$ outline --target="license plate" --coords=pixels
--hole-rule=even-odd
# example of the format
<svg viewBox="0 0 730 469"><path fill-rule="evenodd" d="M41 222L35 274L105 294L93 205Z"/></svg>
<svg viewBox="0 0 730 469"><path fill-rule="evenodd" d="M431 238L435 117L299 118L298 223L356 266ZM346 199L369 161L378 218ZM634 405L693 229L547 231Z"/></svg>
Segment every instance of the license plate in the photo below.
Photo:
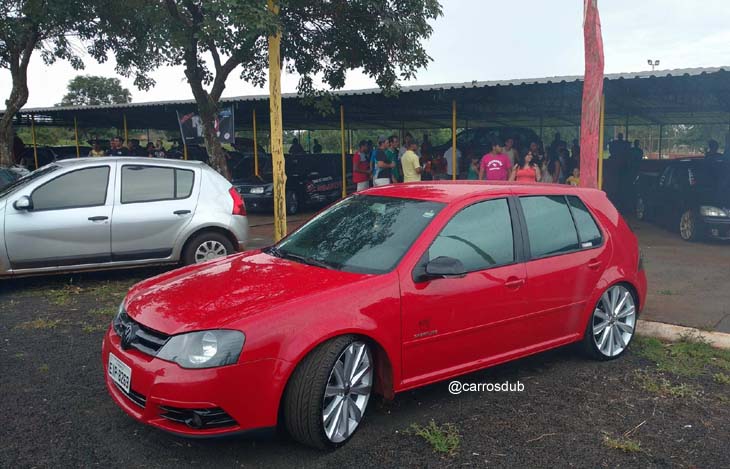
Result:
<svg viewBox="0 0 730 469"><path fill-rule="evenodd" d="M111 353L109 354L108 369L108 373L112 380L118 385L128 394L130 390L131 376L131 368Z"/></svg>

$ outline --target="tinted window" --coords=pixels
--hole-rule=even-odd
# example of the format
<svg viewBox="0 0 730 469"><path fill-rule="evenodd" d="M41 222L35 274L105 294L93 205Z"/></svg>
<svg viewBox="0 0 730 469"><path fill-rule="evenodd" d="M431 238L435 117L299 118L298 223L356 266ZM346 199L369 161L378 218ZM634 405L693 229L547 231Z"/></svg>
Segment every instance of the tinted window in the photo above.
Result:
<svg viewBox="0 0 730 469"><path fill-rule="evenodd" d="M497 199L474 204L462 210L451 219L434 241L429 250L429 261L441 256L447 256L460 260L467 271L473 271L482 270L497 265L507 264L514 261L514 251L512 227L508 204L506 199Z"/></svg>
<svg viewBox="0 0 730 469"><path fill-rule="evenodd" d="M568 197L581 245L584 248L594 247L600 245L602 240L602 236L600 231L588 209L578 197L570 196Z"/></svg>
<svg viewBox="0 0 730 469"><path fill-rule="evenodd" d="M382 273L393 269L423 230L441 209L444 204L417 200L368 196L353 196L324 211L280 243L268 253L304 262L320 263L339 270L367 273Z"/></svg>
<svg viewBox="0 0 730 469"><path fill-rule="evenodd" d="M125 165L122 169L121 196L122 203L129 203L155 201L189 198L193 187L194 175L193 171L162 167Z"/></svg>
<svg viewBox="0 0 730 469"><path fill-rule="evenodd" d="M74 171L63 175L37 188L32 194L32 198L34 210L47 210L105 205L110 166L102 166Z"/></svg>
<svg viewBox="0 0 730 469"><path fill-rule="evenodd" d="M570 211L563 196L534 196L520 198L527 226L532 257L536 258L560 253L578 249L578 238Z"/></svg>

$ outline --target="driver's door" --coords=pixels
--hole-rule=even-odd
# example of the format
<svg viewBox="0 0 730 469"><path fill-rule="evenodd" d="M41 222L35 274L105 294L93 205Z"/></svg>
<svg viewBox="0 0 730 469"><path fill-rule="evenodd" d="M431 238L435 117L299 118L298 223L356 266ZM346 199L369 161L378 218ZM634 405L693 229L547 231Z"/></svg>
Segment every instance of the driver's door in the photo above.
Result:
<svg viewBox="0 0 730 469"><path fill-rule="evenodd" d="M481 367L486 363L496 361L524 345L526 339L524 327L521 321L526 306L523 291L526 275L525 266L521 259L521 249L515 240L519 238L519 231L513 227L508 199L502 198L478 202L468 206L455 214L437 236L410 277L402 278L403 370L404 385L432 381L453 373ZM447 256L460 260L467 272L463 277L430 279L422 277L426 262L441 256Z"/></svg>
<svg viewBox="0 0 730 469"><path fill-rule="evenodd" d="M6 205L5 228L5 241L11 268L17 270L102 263L110 261L111 223L113 204L113 182L114 164L100 164L96 166L87 167L66 172L36 187L30 187L12 196ZM14 207L14 203L23 196L29 196L33 204L30 210L19 210Z"/></svg>

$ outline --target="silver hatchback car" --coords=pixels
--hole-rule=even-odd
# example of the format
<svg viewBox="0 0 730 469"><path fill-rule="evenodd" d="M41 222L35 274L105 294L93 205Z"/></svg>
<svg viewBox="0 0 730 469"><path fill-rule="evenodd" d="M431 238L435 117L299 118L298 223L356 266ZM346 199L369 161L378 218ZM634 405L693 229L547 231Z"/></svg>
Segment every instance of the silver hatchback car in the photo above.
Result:
<svg viewBox="0 0 730 469"><path fill-rule="evenodd" d="M154 264L176 263L193 264L242 250L247 239L248 227L244 202L228 181L203 162L124 157L64 159L46 166L0 190L0 223L3 239L0 245L0 277Z"/></svg>

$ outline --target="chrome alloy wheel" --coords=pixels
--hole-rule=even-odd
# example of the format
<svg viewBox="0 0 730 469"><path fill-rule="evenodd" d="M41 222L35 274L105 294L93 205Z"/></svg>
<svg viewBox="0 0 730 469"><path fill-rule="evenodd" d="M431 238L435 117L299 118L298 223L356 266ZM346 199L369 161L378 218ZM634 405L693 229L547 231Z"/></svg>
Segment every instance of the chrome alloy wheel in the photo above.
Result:
<svg viewBox="0 0 730 469"><path fill-rule="evenodd" d="M336 361L334 366L330 373L323 399L322 414L322 419L326 436L332 443L341 443L350 437L357 428L361 421L371 393L373 378L372 356L368 347L364 342L356 341L345 348Z"/></svg>
<svg viewBox="0 0 730 469"><path fill-rule="evenodd" d="M694 236L695 228L695 224L694 217L691 210L686 210L682 215L680 221L680 233L681 237L685 240L691 240Z"/></svg>
<svg viewBox="0 0 730 469"><path fill-rule="evenodd" d="M215 240L207 240L199 245L195 252L194 258L196 263L198 263L206 261L225 256L228 254L226 247L221 243Z"/></svg>
<svg viewBox="0 0 730 469"><path fill-rule="evenodd" d="M607 357L615 357L624 351L634 334L636 322L636 309L634 299L628 289L621 285L615 285L604 292L593 313L592 328L593 340L600 353Z"/></svg>

